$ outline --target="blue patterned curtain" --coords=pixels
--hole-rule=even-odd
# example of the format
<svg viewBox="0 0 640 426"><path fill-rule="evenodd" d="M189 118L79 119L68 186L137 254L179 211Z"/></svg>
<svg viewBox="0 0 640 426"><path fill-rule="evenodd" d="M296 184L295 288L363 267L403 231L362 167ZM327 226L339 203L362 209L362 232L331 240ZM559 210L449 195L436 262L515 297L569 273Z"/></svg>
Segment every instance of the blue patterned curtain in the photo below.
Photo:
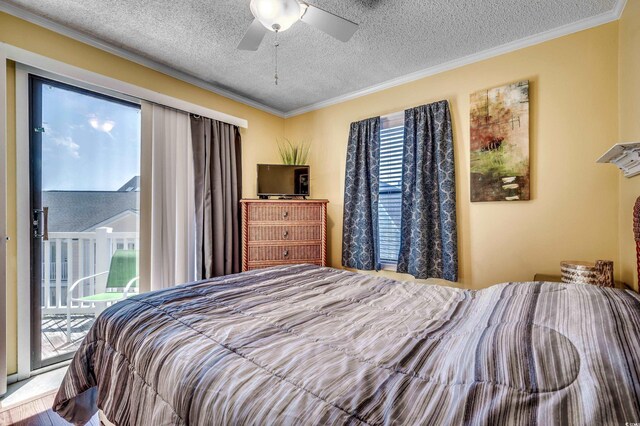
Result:
<svg viewBox="0 0 640 426"><path fill-rule="evenodd" d="M397 271L410 274L418 278L442 278L452 281L457 281L457 236L454 156L452 130L449 107L446 100L405 110L405 134L403 168L401 239Z"/></svg>
<svg viewBox="0 0 640 426"><path fill-rule="evenodd" d="M376 117L351 124L347 152L345 182L343 230L342 264L347 267L363 270L379 269L377 241L378 229L378 196L380 117Z"/></svg>

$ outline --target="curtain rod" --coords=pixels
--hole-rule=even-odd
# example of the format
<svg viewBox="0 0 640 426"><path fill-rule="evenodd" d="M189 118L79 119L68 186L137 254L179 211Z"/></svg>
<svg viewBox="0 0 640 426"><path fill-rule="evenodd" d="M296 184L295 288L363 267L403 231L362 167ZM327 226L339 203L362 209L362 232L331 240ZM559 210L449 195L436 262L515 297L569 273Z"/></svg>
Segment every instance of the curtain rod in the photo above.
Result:
<svg viewBox="0 0 640 426"><path fill-rule="evenodd" d="M385 115L381 115L380 118L381 121L390 122L399 121L403 122L404 121L405 111L411 109L416 108L418 107L410 107L412 108L407 108L403 110L390 113ZM432 102L426 104L422 104L419 106L424 106L434 104L445 101L448 102L448 100L444 99L444 100Z"/></svg>

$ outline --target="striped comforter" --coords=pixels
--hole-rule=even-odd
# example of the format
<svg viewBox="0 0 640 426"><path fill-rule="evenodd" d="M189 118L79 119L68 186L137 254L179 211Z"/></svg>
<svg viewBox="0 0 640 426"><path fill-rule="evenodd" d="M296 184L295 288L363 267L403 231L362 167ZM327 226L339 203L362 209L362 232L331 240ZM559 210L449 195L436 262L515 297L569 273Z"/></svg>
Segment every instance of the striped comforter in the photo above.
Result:
<svg viewBox="0 0 640 426"><path fill-rule="evenodd" d="M370 424L515 424L519 425L618 424L640 421L640 299L637 293L591 286L550 283L507 283L476 291L396 281L327 268L299 265L259 270L132 297L104 311L79 348L55 400L54 409L69 421L82 424L100 407L115 425Z"/></svg>

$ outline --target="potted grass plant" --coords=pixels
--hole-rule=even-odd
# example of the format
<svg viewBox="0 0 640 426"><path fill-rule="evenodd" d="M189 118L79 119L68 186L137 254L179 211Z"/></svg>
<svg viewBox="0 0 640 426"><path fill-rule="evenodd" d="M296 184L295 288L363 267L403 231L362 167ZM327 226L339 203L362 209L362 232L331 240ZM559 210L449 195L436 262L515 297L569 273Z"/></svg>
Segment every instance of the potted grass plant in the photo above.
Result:
<svg viewBox="0 0 640 426"><path fill-rule="evenodd" d="M310 145L307 141L302 141L295 143L284 137L283 141L277 140L279 154L284 165L306 165L310 149Z"/></svg>

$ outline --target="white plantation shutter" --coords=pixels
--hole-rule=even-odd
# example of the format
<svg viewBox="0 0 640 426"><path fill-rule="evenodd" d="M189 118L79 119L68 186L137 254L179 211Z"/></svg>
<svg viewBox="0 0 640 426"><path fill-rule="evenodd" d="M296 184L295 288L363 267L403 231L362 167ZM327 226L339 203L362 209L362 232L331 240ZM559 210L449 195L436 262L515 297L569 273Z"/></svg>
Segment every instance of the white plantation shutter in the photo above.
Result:
<svg viewBox="0 0 640 426"><path fill-rule="evenodd" d="M384 121L380 133L380 161L379 184L379 202L378 213L379 229L380 263L385 264L396 264L399 252L400 240L401 207L402 167L404 131L404 125L385 127Z"/></svg>

